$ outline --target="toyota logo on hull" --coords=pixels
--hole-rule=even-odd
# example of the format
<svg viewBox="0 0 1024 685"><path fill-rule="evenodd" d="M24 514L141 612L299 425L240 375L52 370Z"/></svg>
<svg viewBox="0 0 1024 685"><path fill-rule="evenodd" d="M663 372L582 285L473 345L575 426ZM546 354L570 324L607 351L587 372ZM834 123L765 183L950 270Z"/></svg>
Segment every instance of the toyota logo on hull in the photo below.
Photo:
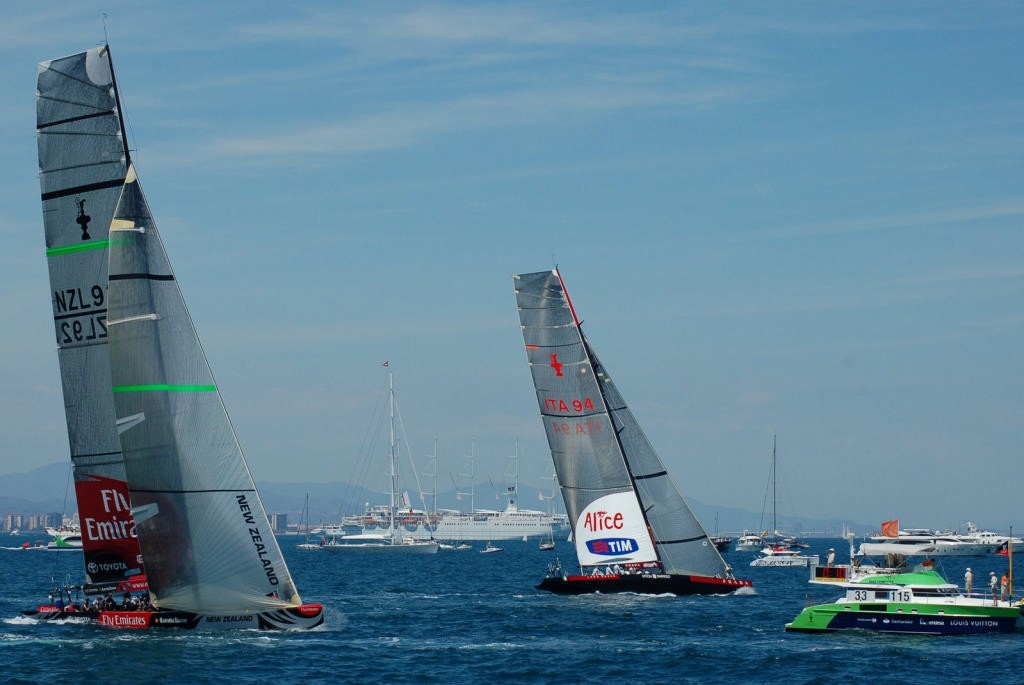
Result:
<svg viewBox="0 0 1024 685"><path fill-rule="evenodd" d="M123 561L118 561L114 562L89 562L87 565L87 571L91 576L100 571L106 572L119 571L124 572L128 570L127 564Z"/></svg>

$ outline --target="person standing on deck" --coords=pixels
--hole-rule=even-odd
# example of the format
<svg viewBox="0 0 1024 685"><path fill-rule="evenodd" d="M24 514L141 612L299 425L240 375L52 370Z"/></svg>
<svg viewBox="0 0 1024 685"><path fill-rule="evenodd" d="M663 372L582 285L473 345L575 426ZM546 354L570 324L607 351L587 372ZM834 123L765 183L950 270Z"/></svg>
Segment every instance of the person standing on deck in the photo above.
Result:
<svg viewBox="0 0 1024 685"><path fill-rule="evenodd" d="M964 577L965 587L965 592L968 597L972 593L973 580L973 575L972 571L969 566L966 570Z"/></svg>

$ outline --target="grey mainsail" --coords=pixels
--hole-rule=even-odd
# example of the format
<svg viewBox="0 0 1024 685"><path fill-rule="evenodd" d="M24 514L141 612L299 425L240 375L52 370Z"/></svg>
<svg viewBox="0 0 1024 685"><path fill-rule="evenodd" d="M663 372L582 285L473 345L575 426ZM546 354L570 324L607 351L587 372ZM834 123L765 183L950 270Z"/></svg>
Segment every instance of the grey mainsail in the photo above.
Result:
<svg viewBox="0 0 1024 685"><path fill-rule="evenodd" d="M726 564L674 484L665 467L585 337L558 270L514 275L516 299L528 360L558 480L573 529L577 553L582 567L617 563L658 564L669 574L723 577L731 575Z"/></svg>
<svg viewBox="0 0 1024 685"><path fill-rule="evenodd" d="M106 591L126 579L135 579L130 589L145 589L143 570L125 482L125 474L116 427L107 341L107 231L130 163L108 49L102 46L80 54L40 63L37 84L37 138L46 252L71 459L82 534L88 592Z"/></svg>

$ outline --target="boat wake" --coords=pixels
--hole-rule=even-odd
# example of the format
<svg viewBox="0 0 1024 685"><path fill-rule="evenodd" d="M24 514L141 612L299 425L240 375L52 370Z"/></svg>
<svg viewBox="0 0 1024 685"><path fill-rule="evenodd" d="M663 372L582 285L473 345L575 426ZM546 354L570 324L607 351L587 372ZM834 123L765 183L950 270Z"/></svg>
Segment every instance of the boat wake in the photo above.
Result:
<svg viewBox="0 0 1024 685"><path fill-rule="evenodd" d="M86 617L70 617L68 618L52 619L45 621L49 625L89 625L92 621ZM36 625L40 623L38 619L31 616L17 616L2 619L3 623L11 625Z"/></svg>

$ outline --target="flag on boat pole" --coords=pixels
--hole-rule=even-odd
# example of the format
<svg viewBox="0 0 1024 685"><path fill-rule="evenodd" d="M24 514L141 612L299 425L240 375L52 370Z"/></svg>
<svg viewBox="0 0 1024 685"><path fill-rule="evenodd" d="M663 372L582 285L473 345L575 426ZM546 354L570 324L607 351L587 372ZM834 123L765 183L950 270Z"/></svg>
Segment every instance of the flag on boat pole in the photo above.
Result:
<svg viewBox="0 0 1024 685"><path fill-rule="evenodd" d="M899 519L883 522L881 525L881 535L887 537L898 537L899 531Z"/></svg>

